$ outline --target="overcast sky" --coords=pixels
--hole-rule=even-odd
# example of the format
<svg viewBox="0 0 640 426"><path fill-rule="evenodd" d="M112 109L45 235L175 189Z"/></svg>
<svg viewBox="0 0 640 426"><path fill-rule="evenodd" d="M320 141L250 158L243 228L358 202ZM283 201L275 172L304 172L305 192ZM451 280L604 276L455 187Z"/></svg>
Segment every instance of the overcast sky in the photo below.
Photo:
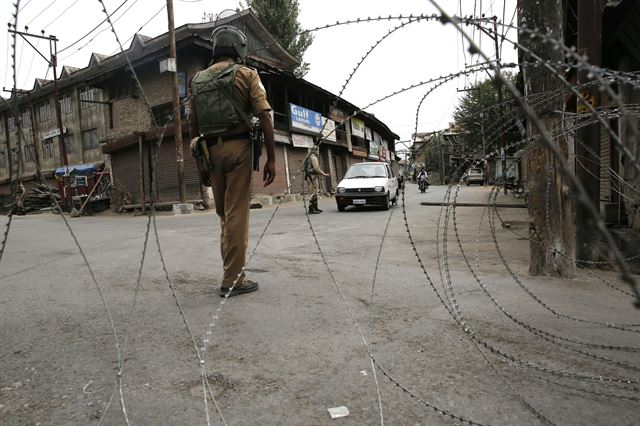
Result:
<svg viewBox="0 0 640 426"><path fill-rule="evenodd" d="M421 21L405 26L383 41L370 55L345 89L342 97L361 108L397 90L421 81L456 72L477 61L466 52L466 45L452 26L433 21ZM86 67L92 52L110 55L117 52L118 46L106 22L89 36L69 49L63 50L96 26L105 18L99 0L21 0L18 26L21 31L28 24L30 33L39 33L43 30L58 37L59 65ZM353 68L376 41L397 25L398 21L354 24L326 29L314 32L314 41L303 59L310 64L310 70L305 79L337 94ZM307 29L352 19L383 16L433 14L435 9L428 0L300 0L300 24ZM150 36L156 36L167 31L167 15L163 0L128 0L112 17L117 32L126 49L133 34L137 32ZM420 111L418 131L423 132L447 128L460 91L478 79L487 79L486 72L467 78L459 78L437 89L427 98ZM431 86L425 85L384 101L368 109L386 124L405 141L414 131L418 103ZM18 38L16 59L18 64L17 87L24 89L32 89L35 78L52 78L46 62L28 45ZM200 22L205 13L216 14L227 8L235 9L240 3L236 0L201 1L195 0L174 0L176 27L186 23ZM439 4L451 14L497 16L502 21L504 0L440 0ZM9 89L14 85L10 61L10 39L8 33L1 37L0 74L4 88ZM516 0L507 0L503 18L508 24L513 19ZM475 34L475 38L490 55L494 56L493 41ZM516 55L511 45L505 42L502 51L503 60L515 62ZM4 23L12 22L13 7L8 7L9 0L4 0L5 5L0 12ZM124 0L104 0L108 12L114 11ZM48 42L31 40L48 57ZM507 37L514 40L517 34L512 30Z"/></svg>

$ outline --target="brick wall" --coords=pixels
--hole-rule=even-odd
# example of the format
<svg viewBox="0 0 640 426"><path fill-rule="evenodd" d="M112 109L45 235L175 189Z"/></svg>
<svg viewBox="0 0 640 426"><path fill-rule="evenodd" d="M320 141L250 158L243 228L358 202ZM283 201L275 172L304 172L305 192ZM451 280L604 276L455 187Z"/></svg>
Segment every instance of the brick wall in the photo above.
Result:
<svg viewBox="0 0 640 426"><path fill-rule="evenodd" d="M136 131L148 131L151 127L151 121L148 108L145 103L141 91L136 87L137 93L136 97L129 96L113 99L113 129L107 129L106 134L106 138L111 139L115 139L132 133ZM143 91L151 106L171 102L172 98L171 87L171 75L167 73L160 74L156 64L154 62L154 68L146 67L136 71L141 82ZM118 84L128 84L120 81Z"/></svg>
<svg viewBox="0 0 640 426"><path fill-rule="evenodd" d="M130 134L135 131L148 131L152 126L148 109L144 102L142 94L138 89L137 99L129 96L113 99L113 129L107 129L107 138L114 139ZM152 107L172 102L172 73L160 73L158 63L154 62L135 70L142 85L143 91ZM178 63L179 71L185 71L187 84L195 73L203 69L206 65L206 59L192 52L188 52L178 57ZM131 78L127 75L114 79L114 84L127 84L126 79Z"/></svg>

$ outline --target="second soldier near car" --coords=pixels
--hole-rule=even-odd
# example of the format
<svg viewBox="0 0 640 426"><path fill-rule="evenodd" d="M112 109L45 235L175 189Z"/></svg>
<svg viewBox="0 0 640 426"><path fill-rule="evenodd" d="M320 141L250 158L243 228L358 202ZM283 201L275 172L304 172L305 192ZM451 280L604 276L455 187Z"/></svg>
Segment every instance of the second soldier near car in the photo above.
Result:
<svg viewBox="0 0 640 426"><path fill-rule="evenodd" d="M308 214L318 214L323 211L319 209L318 204L319 174L326 177L330 175L326 173L320 168L318 156L319 154L319 146L317 144L311 148L308 156L305 160L304 170L305 180L307 181L309 192L309 201Z"/></svg>

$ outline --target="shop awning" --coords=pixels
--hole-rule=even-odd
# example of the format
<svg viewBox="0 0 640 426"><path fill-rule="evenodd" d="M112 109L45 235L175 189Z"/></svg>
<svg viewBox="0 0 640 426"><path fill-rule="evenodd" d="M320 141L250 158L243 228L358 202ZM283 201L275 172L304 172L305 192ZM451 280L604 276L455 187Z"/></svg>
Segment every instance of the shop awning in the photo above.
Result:
<svg viewBox="0 0 640 426"><path fill-rule="evenodd" d="M93 175L97 173L97 168L96 164L91 163L89 164L84 164L68 165L68 173L71 175L82 175L86 176ZM64 176L66 173L66 167L60 167L55 170L55 176Z"/></svg>

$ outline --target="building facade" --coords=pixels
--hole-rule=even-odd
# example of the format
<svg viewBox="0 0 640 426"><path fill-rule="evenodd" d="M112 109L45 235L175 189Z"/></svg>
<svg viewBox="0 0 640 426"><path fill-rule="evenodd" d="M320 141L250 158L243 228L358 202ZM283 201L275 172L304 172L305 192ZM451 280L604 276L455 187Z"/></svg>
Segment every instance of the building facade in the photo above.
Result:
<svg viewBox="0 0 640 426"><path fill-rule="evenodd" d="M162 72L161 65L168 56L168 34L152 38L137 34L126 52L108 56L92 54L88 66L81 69L65 67L58 82L65 140L70 164L91 162L106 165L111 169L112 186L120 196L117 202L134 206L149 203L152 193L158 203L170 203L179 200L175 139L176 130L172 118L171 72ZM253 193L270 195L301 192L303 180L300 173L304 159L313 143L321 142L321 165L331 176L322 182L324 191L331 192L352 163L360 161L395 161L395 140L399 138L384 123L341 98L287 71L297 64L297 60L281 47L249 9L226 19L242 22L248 39L248 64L257 69L272 109L276 143L276 179L270 187L264 189L260 173L254 173ZM29 182L35 179L35 161L39 158L42 169L48 177L61 163L52 84L39 79L27 94L14 94L20 106L24 138L20 152L15 119L7 107L0 104L0 115L6 129L0 140L0 194L10 194L10 164L15 178L17 161L22 160L21 178ZM197 169L188 147L190 136L188 130L188 83L195 73L207 67L211 59L210 36L214 23L186 24L176 29L177 59L183 122L182 132L187 200L197 202L208 198L199 183ZM128 57L140 85L129 70Z"/></svg>

